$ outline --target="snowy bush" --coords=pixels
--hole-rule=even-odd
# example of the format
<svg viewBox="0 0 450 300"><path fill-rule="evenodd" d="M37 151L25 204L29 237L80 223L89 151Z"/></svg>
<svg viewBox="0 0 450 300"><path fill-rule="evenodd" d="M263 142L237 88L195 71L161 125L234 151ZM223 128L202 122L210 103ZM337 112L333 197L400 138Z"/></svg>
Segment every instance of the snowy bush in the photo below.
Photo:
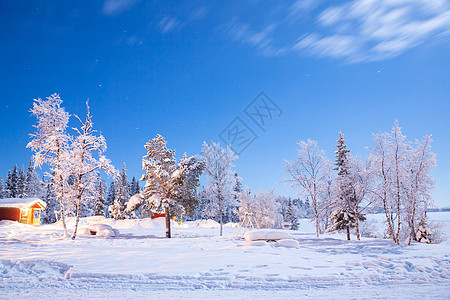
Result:
<svg viewBox="0 0 450 300"><path fill-rule="evenodd" d="M377 221L373 220L366 220L366 221L359 223L359 228L361 237L378 238L383 238L383 236L378 230L377 225Z"/></svg>

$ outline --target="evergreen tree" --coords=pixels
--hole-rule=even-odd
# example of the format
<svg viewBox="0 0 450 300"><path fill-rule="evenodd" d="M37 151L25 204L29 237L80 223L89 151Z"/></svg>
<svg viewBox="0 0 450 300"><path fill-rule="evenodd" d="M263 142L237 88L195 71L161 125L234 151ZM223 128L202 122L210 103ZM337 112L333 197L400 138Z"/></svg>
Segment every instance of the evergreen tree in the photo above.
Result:
<svg viewBox="0 0 450 300"><path fill-rule="evenodd" d="M134 176L133 175L130 185L130 196L132 196L140 193L140 191L139 180L138 182Z"/></svg>
<svg viewBox="0 0 450 300"><path fill-rule="evenodd" d="M44 186L44 193L42 199L47 204L46 208L42 213L41 218L41 222L45 224L50 224L56 222L56 214L59 210L58 203L57 204L56 196L54 192L53 186L50 182L46 182ZM44 182L44 179L42 179L42 182Z"/></svg>
<svg viewBox="0 0 450 300"><path fill-rule="evenodd" d="M295 206L290 198L289 198L287 206L286 214L286 218L285 221L289 223L291 228L291 230L298 230L298 224L299 226L297 214L295 207Z"/></svg>
<svg viewBox="0 0 450 300"><path fill-rule="evenodd" d="M0 199L8 198L7 197L7 195L4 183L3 182L3 178L0 178Z"/></svg>
<svg viewBox="0 0 450 300"><path fill-rule="evenodd" d="M175 151L167 148L167 143L162 135L157 135L154 139L150 140L145 146L147 153L143 158L142 162L144 173L141 179L142 181L146 180L145 188L142 193L142 197L144 202L143 209L147 212L165 213L166 226L166 237L170 239L171 235L170 220L171 216L180 216L185 210L184 206L188 207L193 206L190 202L195 200L195 190L199 184L199 177L204 167L204 162L193 156L188 158L185 154L178 164L175 158Z"/></svg>
<svg viewBox="0 0 450 300"><path fill-rule="evenodd" d="M24 172L23 165L20 170L19 170L17 182L17 192L16 197L19 198L24 198L26 197L25 190L26 176Z"/></svg>
<svg viewBox="0 0 450 300"><path fill-rule="evenodd" d="M358 199L356 198L353 178L352 178L350 169L349 156L350 151L347 147L342 132L339 132L339 137L337 146L338 150L335 151L335 166L334 170L338 171L336 182L336 197L333 204L333 210L330 216L332 222L332 226L326 230L329 232L335 230L346 230L347 234L347 239L350 240L350 228L355 227L358 225L357 214L358 212L358 219L362 221L366 218L354 207L358 205Z"/></svg>
<svg viewBox="0 0 450 300"><path fill-rule="evenodd" d="M116 197L116 179L114 179L110 184L109 188L107 193L106 200L105 204L108 209L106 211L106 216L108 217L112 216L111 215L109 211L109 207L114 204L114 201Z"/></svg>
<svg viewBox="0 0 450 300"><path fill-rule="evenodd" d="M97 216L105 216L105 205L106 201L105 197L106 189L105 183L98 174L95 185L94 198L94 215Z"/></svg>
<svg viewBox="0 0 450 300"><path fill-rule="evenodd" d="M36 172L31 160L26 174L25 184L24 187L25 191L24 193L26 198L41 198L43 195L43 184L39 178L37 173Z"/></svg>
<svg viewBox="0 0 450 300"><path fill-rule="evenodd" d="M123 163L123 167L121 172L119 176L116 181L116 193L113 205L109 206L109 210L114 219L122 219L129 218L129 214L126 213L125 210L127 208L126 204L130 198L130 186L126 172L125 162Z"/></svg>
<svg viewBox="0 0 450 300"><path fill-rule="evenodd" d="M12 198L16 198L18 193L17 194L18 177L19 177L17 169L17 165L14 165L13 171L11 174L8 170L8 175L6 184L6 188L8 195L8 197Z"/></svg>

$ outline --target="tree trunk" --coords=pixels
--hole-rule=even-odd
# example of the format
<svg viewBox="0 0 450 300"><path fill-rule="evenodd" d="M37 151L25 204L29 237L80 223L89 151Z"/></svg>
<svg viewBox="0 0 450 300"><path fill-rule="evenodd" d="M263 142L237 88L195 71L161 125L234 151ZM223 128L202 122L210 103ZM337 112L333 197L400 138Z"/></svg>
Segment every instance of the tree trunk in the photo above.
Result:
<svg viewBox="0 0 450 300"><path fill-rule="evenodd" d="M169 208L167 207L165 207L165 214L166 230L166 238L171 238L171 232L170 221Z"/></svg>
<svg viewBox="0 0 450 300"><path fill-rule="evenodd" d="M76 221L75 226L72 236L73 241L76 237L79 220L80 210L80 205L81 199L77 199L77 204Z"/></svg>
<svg viewBox="0 0 450 300"><path fill-rule="evenodd" d="M222 204L221 197L219 194L218 198L219 202L218 200L219 211L220 225L220 236L222 236L223 232L222 223L223 225L222 210Z"/></svg>
<svg viewBox="0 0 450 300"><path fill-rule="evenodd" d="M359 242L360 238L359 225L358 215L359 217L359 213L357 210L355 222L356 224L355 223L356 227L355 225L356 231L356 237Z"/></svg>
<svg viewBox="0 0 450 300"><path fill-rule="evenodd" d="M346 227L347 235L347 240L351 240L350 233L350 226L348 226Z"/></svg>
<svg viewBox="0 0 450 300"><path fill-rule="evenodd" d="M319 237L319 233L318 222L318 216L316 212L315 217L315 225L316 237Z"/></svg>

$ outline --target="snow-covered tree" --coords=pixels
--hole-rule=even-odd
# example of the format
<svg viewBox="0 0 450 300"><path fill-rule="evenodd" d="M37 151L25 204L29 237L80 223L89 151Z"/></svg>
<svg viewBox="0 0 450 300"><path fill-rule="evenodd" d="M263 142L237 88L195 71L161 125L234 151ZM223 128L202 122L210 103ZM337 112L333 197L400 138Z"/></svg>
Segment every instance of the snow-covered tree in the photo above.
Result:
<svg viewBox="0 0 450 300"><path fill-rule="evenodd" d="M46 175L50 177L60 208L60 214L65 234L68 235L65 219L64 198L66 190L66 180L69 174L66 173L66 164L68 157L70 137L66 132L67 125L69 120L69 115L61 105L62 101L58 94L53 94L45 100L39 98L34 100L33 107L30 112L37 118L38 124L34 125L36 132L31 135L32 140L27 146L35 152L34 157L34 164L39 167L46 163L50 166L51 173Z"/></svg>
<svg viewBox="0 0 450 300"><path fill-rule="evenodd" d="M4 198L10 198L12 197L13 189L14 191L12 180L12 175L9 169L8 172L4 185Z"/></svg>
<svg viewBox="0 0 450 300"><path fill-rule="evenodd" d="M415 235L415 240L422 243L430 243L434 242L431 240L431 232L429 228L427 226L427 222L425 218L418 223L418 227L417 231Z"/></svg>
<svg viewBox="0 0 450 300"><path fill-rule="evenodd" d="M244 187L242 191L237 195L240 206L239 207L235 212L235 214L239 219L240 222L242 222L244 218L247 213L251 213L255 215L257 211L257 204L255 198L255 196L253 195L248 187Z"/></svg>
<svg viewBox="0 0 450 300"><path fill-rule="evenodd" d="M346 146L343 133L339 131L339 137L337 147L338 148L335 152L335 158L336 158L334 171L335 169L338 173L335 181L335 198L331 205L333 210L330 216L333 224L327 229L327 233L334 230L346 230L347 234L347 239L350 240L350 228L356 227L357 237L359 240L359 233L358 220L362 221L366 219L359 209L359 205L364 198L365 192L366 191L361 184L362 172L359 161L352 164L353 159L350 154L350 150Z"/></svg>
<svg viewBox="0 0 450 300"><path fill-rule="evenodd" d="M232 169L234 161L238 158L227 144L227 148L222 148L219 143L211 142L209 145L204 141L202 151L205 162L205 172L208 179L207 193L210 200L210 202L205 211L205 214L218 219L220 224L220 236L222 236L223 216L229 206L234 207L236 204L232 192L233 185L232 174L233 174Z"/></svg>
<svg viewBox="0 0 450 300"><path fill-rule="evenodd" d="M24 187L25 192L24 190L25 197L29 197L31 198L35 197L40 198L43 196L44 192L44 188L43 184L38 175L31 160L27 171L26 176Z"/></svg>
<svg viewBox="0 0 450 300"><path fill-rule="evenodd" d="M3 181L3 178L0 178L0 199L7 198L6 196L6 192Z"/></svg>
<svg viewBox="0 0 450 300"><path fill-rule="evenodd" d="M116 179L115 185L116 189L114 202L110 207L109 205L109 210L111 215L115 219L123 219L130 218L130 214L126 212L127 204L131 196L130 193L130 185L128 180L128 176L127 176L125 163L123 163L122 170L119 175Z"/></svg>
<svg viewBox="0 0 450 300"><path fill-rule="evenodd" d="M130 185L130 195L132 196L140 193L140 191L139 180L138 182L134 176L133 175Z"/></svg>
<svg viewBox="0 0 450 300"><path fill-rule="evenodd" d="M19 198L24 198L26 197L25 190L25 186L26 176L24 172L23 166L22 166L18 173L16 189L16 197Z"/></svg>
<svg viewBox="0 0 450 300"><path fill-rule="evenodd" d="M5 188L9 197L12 198L18 198L19 196L19 189L18 191L19 185L19 173L17 169L17 165L14 165L12 173L9 170L8 173L7 178L5 184Z"/></svg>
<svg viewBox="0 0 450 300"><path fill-rule="evenodd" d="M433 189L434 181L431 175L431 170L436 164L436 155L431 150L431 136L425 136L422 141L416 141L409 154L409 157L406 168L409 174L407 182L404 184L406 203L405 202L406 218L406 223L408 224L410 232L410 237L409 242L412 240L418 240L415 229L418 221L426 219L426 208L432 203L431 192Z"/></svg>
<svg viewBox="0 0 450 300"><path fill-rule="evenodd" d="M43 202L44 200L46 204L46 208L42 213L41 218L41 222L45 224L49 224L53 223L57 221L56 217L56 213L59 209L52 184L47 182L44 186L44 192L42 198ZM44 180L43 177L42 180Z"/></svg>
<svg viewBox="0 0 450 300"><path fill-rule="evenodd" d="M98 175L95 182L95 188L93 192L94 204L94 215L97 216L105 216L105 212L106 206L105 207L106 198L105 200L106 187L105 183L101 178L100 174L98 174Z"/></svg>
<svg viewBox="0 0 450 300"><path fill-rule="evenodd" d="M319 235L319 216L323 213L325 205L323 205L321 197L320 197L326 187L325 175L329 173L330 164L323 151L319 149L316 141L308 139L307 141L301 141L297 144L301 147L298 150L297 159L292 162L286 161L284 171L290 176L285 180L289 185L289 186L296 189L301 194L310 198L314 215L316 234L317 238Z"/></svg>
<svg viewBox="0 0 450 300"><path fill-rule="evenodd" d="M116 197L116 179L113 179L111 182L109 187L107 191L106 200L105 205L107 209L106 210L106 216L109 217L111 216L109 212L109 207L114 204L114 201Z"/></svg>
<svg viewBox="0 0 450 300"><path fill-rule="evenodd" d="M108 175L114 175L116 171L109 160L103 154L107 147L105 138L100 134L97 135L97 131L93 129L93 123L88 102L86 102L87 113L85 119L81 120L76 114L75 116L81 124L80 128L74 128L77 134L73 139L71 148L69 153L70 164L69 169L74 178L74 182L70 187L70 192L76 204L76 214L75 227L72 235L72 239L76 238L81 209L82 205L93 199L91 195L95 190L95 179L97 178L99 169L105 170Z"/></svg>
<svg viewBox="0 0 450 300"><path fill-rule="evenodd" d="M397 120L389 133L381 133L374 135L375 146L371 148L372 152L370 159L373 175L375 179L371 193L375 203L382 207L385 214L388 234L396 244L400 244L400 239L405 238L408 243L416 238L416 227L419 221L425 218L426 208L432 203L431 194L434 182L430 173L435 164L435 155L431 150L431 137L427 136L421 141L413 145L402 132Z"/></svg>
<svg viewBox="0 0 450 300"><path fill-rule="evenodd" d="M190 205L190 201L194 199L195 190L198 186L199 182L199 177L204 167L203 161L194 156L192 157L183 156L178 164L175 158L175 151L167 148L167 143L162 135L157 135L154 139L150 140L145 146L147 153L143 158L142 162L144 173L140 181L146 181L145 187L141 194L143 201L142 207L146 211L165 214L166 226L166 237L171 238L170 221L171 216L180 216L184 211L183 205ZM134 208L130 207L131 211Z"/></svg>
<svg viewBox="0 0 450 300"><path fill-rule="evenodd" d="M269 191L261 191L257 193L255 198L256 206L255 216L261 228L281 228L282 218L280 211L279 203L276 201L277 197L273 189Z"/></svg>
<svg viewBox="0 0 450 300"><path fill-rule="evenodd" d="M293 230L298 230L299 223L297 214L296 209L290 198L289 197L286 210L286 214L284 220L286 222L290 224L290 229Z"/></svg>

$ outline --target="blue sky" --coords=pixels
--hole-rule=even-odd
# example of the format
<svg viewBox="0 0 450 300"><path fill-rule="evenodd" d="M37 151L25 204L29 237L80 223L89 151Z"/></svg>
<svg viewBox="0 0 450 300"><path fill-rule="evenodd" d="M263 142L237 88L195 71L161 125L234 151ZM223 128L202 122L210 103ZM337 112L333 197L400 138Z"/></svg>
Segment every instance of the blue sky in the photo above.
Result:
<svg viewBox="0 0 450 300"><path fill-rule="evenodd" d="M117 167L126 162L129 176L140 176L145 143L159 133L166 137L169 147L175 148L179 156L184 152L192 155L200 152L203 141L220 141L218 136L237 116L259 136L239 157L236 170L253 191L274 188L278 193L296 195L282 184L283 159L294 159L298 141L309 138L316 139L331 159L340 129L344 133L350 149L364 157L369 153L365 147L372 145L372 133L389 130L396 118L410 139L420 138L426 134L433 134L433 149L437 154L438 167L433 171L436 181L434 196L437 206L450 206L450 124L449 117L450 100L450 2L441 0L413 1L357 0L345 1L191 1L180 4L176 1L143 1L123 0L91 1L36 1L2 0L0 4L0 75L1 81L0 130L0 175L4 177L13 164L27 165L32 152L26 146L35 121L29 114L33 99L59 92L69 113L83 115L85 99L89 98L96 128L102 132L108 143L108 155ZM283 112L281 116L273 118L262 131L243 111L263 90Z"/></svg>

